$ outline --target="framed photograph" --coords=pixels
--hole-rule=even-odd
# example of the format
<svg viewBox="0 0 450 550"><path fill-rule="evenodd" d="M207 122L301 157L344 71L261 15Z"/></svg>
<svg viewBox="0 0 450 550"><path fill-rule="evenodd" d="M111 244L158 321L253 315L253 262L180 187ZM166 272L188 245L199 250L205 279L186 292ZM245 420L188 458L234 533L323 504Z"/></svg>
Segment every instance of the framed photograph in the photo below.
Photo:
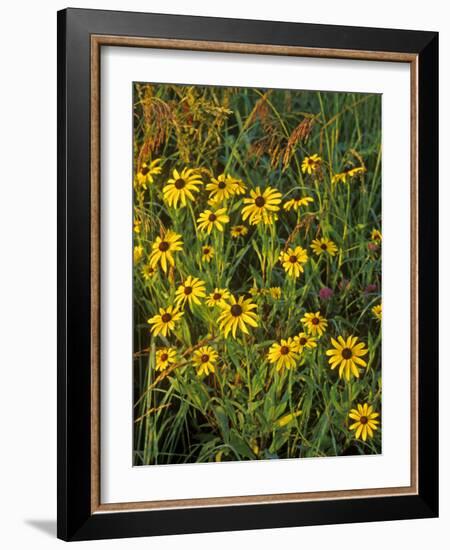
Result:
<svg viewBox="0 0 450 550"><path fill-rule="evenodd" d="M59 268L58 431L58 537L76 540L434 517L438 514L437 206L438 194L438 34L428 32L73 9L58 12L58 264Z"/></svg>

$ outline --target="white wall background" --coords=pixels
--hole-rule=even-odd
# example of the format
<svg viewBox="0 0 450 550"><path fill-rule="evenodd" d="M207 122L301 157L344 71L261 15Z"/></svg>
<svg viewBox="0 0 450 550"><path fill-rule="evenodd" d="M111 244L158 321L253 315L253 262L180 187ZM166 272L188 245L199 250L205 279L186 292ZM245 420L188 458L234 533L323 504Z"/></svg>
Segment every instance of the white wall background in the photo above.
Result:
<svg viewBox="0 0 450 550"><path fill-rule="evenodd" d="M56 490L56 11L67 6L61 1L32 2L26 0L2 5L0 112L0 258L0 449L0 545L9 550L31 547L35 550L51 549L64 543L55 539ZM228 0L224 2L172 0L159 1L113 0L79 1L75 7L127 10L320 23L419 29L440 31L441 157L441 331L443 347L450 328L446 308L450 307L448 245L450 222L446 206L450 203L449 171L446 162L450 148L449 124L450 70L450 23L445 2L438 0L399 2L379 0L366 4L358 0L323 0L319 3L264 0ZM449 368L443 359L441 374L441 519L225 533L83 543L83 547L133 548L176 549L242 548L305 547L345 549L361 546L366 550L399 544L412 550L434 543L434 548L443 548L450 535L449 455L450 451L448 428L450 417L446 396L450 381Z"/></svg>

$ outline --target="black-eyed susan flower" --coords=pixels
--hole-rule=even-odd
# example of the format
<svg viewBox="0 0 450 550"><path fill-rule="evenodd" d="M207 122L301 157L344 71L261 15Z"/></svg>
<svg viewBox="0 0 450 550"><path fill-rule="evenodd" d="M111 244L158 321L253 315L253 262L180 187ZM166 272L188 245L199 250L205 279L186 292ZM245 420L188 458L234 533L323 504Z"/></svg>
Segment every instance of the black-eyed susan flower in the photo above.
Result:
<svg viewBox="0 0 450 550"><path fill-rule="evenodd" d="M319 256L323 254L328 254L333 257L337 253L338 249L335 243L331 240L325 237L318 239L314 239L312 242L311 247L314 253Z"/></svg>
<svg viewBox="0 0 450 550"><path fill-rule="evenodd" d="M305 206L314 201L313 197L307 196L303 196L305 197L296 197L289 200L283 205L284 210L289 211L292 209L295 211L298 211L300 207Z"/></svg>
<svg viewBox="0 0 450 550"><path fill-rule="evenodd" d="M306 332L302 332L294 337L294 341L297 346L297 352L302 353L304 349L312 349L317 347L317 339L309 334L305 333Z"/></svg>
<svg viewBox="0 0 450 550"><path fill-rule="evenodd" d="M362 438L363 441L366 441L367 437L372 438L374 435L374 430L377 430L379 422L377 419L379 417L379 413L373 411L373 407L365 402L363 405L359 404L357 405L357 409L350 409L349 418L356 421L348 427L351 430L355 430L355 438L358 439Z"/></svg>
<svg viewBox="0 0 450 550"><path fill-rule="evenodd" d="M151 325L151 331L154 336L161 334L166 337L170 332L174 330L176 322L180 320L184 313L170 304L167 308L159 308L159 314L156 315L148 319L147 323Z"/></svg>
<svg viewBox="0 0 450 550"><path fill-rule="evenodd" d="M225 176L225 174L221 174L216 178L211 178L211 182L206 185L206 189L210 192L210 199L212 199L213 203L217 204L229 198L235 194L234 180L229 176Z"/></svg>
<svg viewBox="0 0 450 550"><path fill-rule="evenodd" d="M305 327L307 332L311 335L321 337L325 331L328 325L328 320L321 316L320 310L314 313L310 312L305 314L301 321Z"/></svg>
<svg viewBox="0 0 450 550"><path fill-rule="evenodd" d="M313 154L313 155L305 157L302 162L301 169L303 173L306 173L310 175L316 172L320 166L322 161L322 158L317 154Z"/></svg>
<svg viewBox="0 0 450 550"><path fill-rule="evenodd" d="M251 296L257 296L262 295L262 289L259 289L256 285L256 283L254 283L254 284L248 291Z"/></svg>
<svg viewBox="0 0 450 550"><path fill-rule="evenodd" d="M175 349L167 347L156 350L156 361L155 370L159 371L163 371L167 369L167 368L176 364L177 358L177 354Z"/></svg>
<svg viewBox="0 0 450 550"><path fill-rule="evenodd" d="M144 280L148 280L152 279L157 272L157 269L150 264L145 264L147 265L144 265L141 271L142 277L143 275Z"/></svg>
<svg viewBox="0 0 450 550"><path fill-rule="evenodd" d="M175 303L180 306L183 306L187 301L189 305L195 304L199 305L201 302L200 298L204 298L206 296L205 287L205 283L197 277L188 276L182 284L177 288L175 295Z"/></svg>
<svg viewBox="0 0 450 550"><path fill-rule="evenodd" d="M187 203L187 200L194 201L194 195L192 194L199 191L198 185L199 187L202 183L201 177L197 171L193 169L184 168L180 174L175 168L173 171L173 177L169 179L167 184L163 189L164 200L166 201L168 205L177 208L179 202L181 207L185 207Z"/></svg>
<svg viewBox="0 0 450 550"><path fill-rule="evenodd" d="M288 276L295 278L299 277L304 270L303 265L307 262L308 258L307 251L300 246L294 248L290 248L286 251L281 251L279 259L284 269Z"/></svg>
<svg viewBox="0 0 450 550"><path fill-rule="evenodd" d="M244 195L247 189L245 183L241 180L237 178L235 178L231 176L227 176L230 180L233 186L233 194L236 195Z"/></svg>
<svg viewBox="0 0 450 550"><path fill-rule="evenodd" d="M210 245L206 245L202 247L201 260L204 262L209 263L212 259L214 256L214 248Z"/></svg>
<svg viewBox="0 0 450 550"><path fill-rule="evenodd" d="M180 235L169 229L162 237L158 236L152 246L152 251L150 257L150 265L155 268L159 262L163 270L166 274L168 265L174 266L174 260L173 253L182 250L183 242Z"/></svg>
<svg viewBox="0 0 450 550"><path fill-rule="evenodd" d="M144 251L143 246L139 245L135 245L133 251L133 260L136 265L141 259Z"/></svg>
<svg viewBox="0 0 450 550"><path fill-rule="evenodd" d="M246 226L242 225L237 225L231 227L230 233L233 238L237 238L245 236L248 232L248 228Z"/></svg>
<svg viewBox="0 0 450 550"><path fill-rule="evenodd" d="M213 307L217 306L221 307L226 305L227 301L230 299L231 295L230 291L227 289L219 288L215 288L213 292L209 294L207 298L206 303L209 307Z"/></svg>
<svg viewBox="0 0 450 550"><path fill-rule="evenodd" d="M375 305L371 310L376 319L380 321L382 320L382 304L377 304L379 305Z"/></svg>
<svg viewBox="0 0 450 550"><path fill-rule="evenodd" d="M215 365L217 361L218 357L218 353L210 346L203 346L193 352L193 362L196 367L197 373L198 376L207 375L215 372Z"/></svg>
<svg viewBox="0 0 450 550"><path fill-rule="evenodd" d="M206 231L209 235L214 228L218 229L222 233L224 229L223 224L229 223L229 217L226 213L226 208L221 208L214 211L208 209L202 212L197 220L198 228L202 231Z"/></svg>
<svg viewBox="0 0 450 550"><path fill-rule="evenodd" d="M373 229L371 233L371 239L376 242L381 242L382 240L382 235L379 229Z"/></svg>
<svg viewBox="0 0 450 550"><path fill-rule="evenodd" d="M357 177L355 176L360 176L366 172L366 168L363 166L358 166L360 167L355 167L348 170L348 174L350 178Z"/></svg>
<svg viewBox="0 0 450 550"><path fill-rule="evenodd" d="M162 159L156 159L152 161L146 161L142 163L137 173L135 178L136 184L144 189L147 189L147 185L154 183L154 176L161 173L161 168L160 164Z"/></svg>
<svg viewBox="0 0 450 550"><path fill-rule="evenodd" d="M326 354L330 357L329 361L331 369L339 368L339 377L342 379L343 375L348 382L352 375L359 379L360 374L357 366L366 367L367 363L361 358L367 354L368 350L363 342L358 342L358 338L355 336L349 336L346 341L342 336L338 336L337 340L331 337L331 342L335 349L326 350Z"/></svg>
<svg viewBox="0 0 450 550"><path fill-rule="evenodd" d="M332 289L328 287L322 287L319 291L319 298L324 301L331 299L334 293Z"/></svg>
<svg viewBox="0 0 450 550"><path fill-rule="evenodd" d="M270 363L275 364L277 371L294 368L299 360L299 353L297 344L293 338L289 337L288 339L283 339L279 342L272 344L267 355L267 357Z"/></svg>
<svg viewBox="0 0 450 550"><path fill-rule="evenodd" d="M258 326L258 316L253 310L257 308L257 305L250 300L240 296L237 301L234 296L231 296L230 300L222 306L222 312L219 317L218 320L220 328L223 332L226 338L231 331L233 338L237 337L236 334L238 327L244 334L249 334L247 326L256 327Z"/></svg>
<svg viewBox="0 0 450 550"><path fill-rule="evenodd" d="M344 183L346 183L348 177L348 173L344 171L345 172L337 173L333 174L332 178L331 180L333 184L335 184L339 182Z"/></svg>
<svg viewBox="0 0 450 550"><path fill-rule="evenodd" d="M281 193L276 189L269 186L263 192L260 187L250 191L250 197L244 198L243 202L247 205L242 208L242 217L244 221L248 219L251 225L256 225L260 223L269 224L274 222L274 213L280 210L279 205L281 202Z"/></svg>

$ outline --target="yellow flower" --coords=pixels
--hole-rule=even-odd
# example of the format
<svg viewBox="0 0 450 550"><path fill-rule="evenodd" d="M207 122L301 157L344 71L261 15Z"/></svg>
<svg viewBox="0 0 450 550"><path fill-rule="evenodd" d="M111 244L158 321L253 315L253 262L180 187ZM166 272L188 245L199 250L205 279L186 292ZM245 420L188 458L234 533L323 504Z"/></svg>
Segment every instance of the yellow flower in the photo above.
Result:
<svg viewBox="0 0 450 550"><path fill-rule="evenodd" d="M162 159L156 159L153 161L147 161L142 163L136 175L136 179L135 180L138 185L144 189L147 189L147 184L152 184L154 181L154 176L161 173L161 168L159 165Z"/></svg>
<svg viewBox="0 0 450 550"><path fill-rule="evenodd" d="M150 265L155 268L159 261L165 274L169 263L173 268L174 262L173 253L181 250L183 245L180 235L171 230L167 230L163 237L157 237L152 247L152 251L150 257Z"/></svg>
<svg viewBox="0 0 450 550"><path fill-rule="evenodd" d="M332 176L332 183L334 184L339 182L346 183L348 174L348 172L343 172L341 173L337 173Z"/></svg>
<svg viewBox="0 0 450 550"><path fill-rule="evenodd" d="M231 296L230 301L222 306L223 310L218 319L220 329L224 332L224 336L227 337L230 331L234 339L236 336L236 332L238 328L245 334L249 334L247 326L248 325L255 327L259 326L257 322L258 318L256 314L253 310L257 307L251 300L240 296L237 301L234 296Z"/></svg>
<svg viewBox="0 0 450 550"><path fill-rule="evenodd" d="M195 304L200 305L201 302L199 298L203 298L206 296L205 289L205 283L198 278L190 276L189 275L186 279L178 288L175 295L175 303L179 306L183 306L187 300L189 305Z"/></svg>
<svg viewBox="0 0 450 550"><path fill-rule="evenodd" d="M281 288L279 287L270 287L267 291L267 293L272 299L277 300L281 298Z"/></svg>
<svg viewBox="0 0 450 550"><path fill-rule="evenodd" d="M214 255L214 249L211 245L206 245L202 247L202 254L201 258L203 262L209 263L213 257Z"/></svg>
<svg viewBox="0 0 450 550"><path fill-rule="evenodd" d="M373 315L380 321L382 320L382 304L378 304L373 307L371 311L372 311Z"/></svg>
<svg viewBox="0 0 450 550"><path fill-rule="evenodd" d="M135 217L133 222L134 228L133 228L135 233L139 234L141 230L142 221L139 219Z"/></svg>
<svg viewBox="0 0 450 550"><path fill-rule="evenodd" d="M194 169L190 169L184 168L180 174L175 168L173 171L173 177L169 179L167 184L163 189L164 198L168 205L177 208L179 201L181 207L185 207L187 203L187 199L193 201L194 197L193 193L199 191L198 186L202 184L201 177Z"/></svg>
<svg viewBox="0 0 450 550"><path fill-rule="evenodd" d="M155 370L159 371L163 371L167 368L175 364L176 362L176 351L171 348L165 347L156 351L156 363Z"/></svg>
<svg viewBox="0 0 450 550"><path fill-rule="evenodd" d="M139 245L135 245L137 246L134 246L133 255L133 259L135 264L137 264L141 259L143 255L143 250L144 252L143 246Z"/></svg>
<svg viewBox="0 0 450 550"><path fill-rule="evenodd" d="M215 364L218 358L218 353L210 346L202 346L193 353L193 361L196 367L198 376L207 375L211 373L215 372Z"/></svg>
<svg viewBox="0 0 450 550"><path fill-rule="evenodd" d="M320 311L313 313L305 313L304 317L300 320L305 326L308 333L314 336L322 336L326 329L328 324L328 320L321 316Z"/></svg>
<svg viewBox="0 0 450 550"><path fill-rule="evenodd" d="M366 368L367 364L361 357L367 354L368 350L363 342L358 342L358 338L354 336L349 336L346 341L342 336L338 336L338 339L331 338L331 342L335 349L330 349L325 352L330 357L329 362L332 370L339 366L339 376L341 379L344 374L346 380L349 381L352 374L358 379L360 375L358 365Z"/></svg>
<svg viewBox="0 0 450 550"><path fill-rule="evenodd" d="M299 410L292 413L289 413L284 415L276 421L279 427L283 427L287 425L291 422L303 412Z"/></svg>
<svg viewBox="0 0 450 550"><path fill-rule="evenodd" d="M275 343L271 345L267 356L270 363L275 363L277 372L285 368L289 370L295 367L297 362L299 359L299 354L297 345L293 338L286 339L281 339L280 343Z"/></svg>
<svg viewBox="0 0 450 550"><path fill-rule="evenodd" d="M244 221L248 218L251 225L256 225L260 223L269 224L274 222L274 213L280 210L279 205L281 202L281 193L277 190L271 187L267 187L263 192L258 186L255 190L251 190L250 193L251 198L244 198L243 201L246 206L242 210L242 217Z"/></svg>
<svg viewBox="0 0 450 550"><path fill-rule="evenodd" d="M373 229L371 233L371 239L374 241L382 241L382 236L381 232L377 229Z"/></svg>
<svg viewBox="0 0 450 550"><path fill-rule="evenodd" d="M231 197L235 192L234 180L228 176L225 176L225 174L221 174L216 178L211 178L211 182L206 185L206 189L210 192L210 198L216 204L221 202Z"/></svg>
<svg viewBox="0 0 450 550"><path fill-rule="evenodd" d="M299 277L304 270L303 265L307 262L308 258L307 251L300 246L294 248L290 248L286 251L282 251L279 258L282 265L286 272L288 276L295 278Z"/></svg>
<svg viewBox="0 0 450 550"><path fill-rule="evenodd" d="M249 293L253 296L263 295L262 294L262 289L258 289L256 285L256 283L254 283L253 287L249 289Z"/></svg>
<svg viewBox="0 0 450 550"><path fill-rule="evenodd" d="M322 158L316 154L314 154L310 156L306 156L303 160L301 167L302 172L305 173L312 175L311 174L317 171L322 161Z"/></svg>
<svg viewBox="0 0 450 550"><path fill-rule="evenodd" d="M351 409L349 416L352 419L356 421L348 427L351 430L356 430L355 435L356 439L362 438L365 442L368 435L371 439L374 435L373 430L378 430L379 421L375 419L379 417L379 413L373 411L373 407L368 405L366 402L364 405L358 404L356 409Z"/></svg>
<svg viewBox="0 0 450 550"><path fill-rule="evenodd" d="M149 280L149 279L153 278L157 271L154 267L149 264L145 264L141 271L141 273L142 275L145 280Z"/></svg>
<svg viewBox="0 0 450 550"><path fill-rule="evenodd" d="M233 186L233 194L237 195L241 195L245 194L246 190L246 186L243 181L237 178L235 178L231 176L227 176L227 177L231 182Z"/></svg>
<svg viewBox="0 0 450 550"><path fill-rule="evenodd" d="M332 177L332 183L339 183L337 182L347 183L347 178L351 179L366 172L366 168L363 166L359 166L342 171L344 172L334 174Z"/></svg>
<svg viewBox="0 0 450 550"><path fill-rule="evenodd" d="M321 237L323 238L313 240L311 246L311 247L315 254L319 256L326 253L333 257L336 254L338 249L334 242L329 239L325 237Z"/></svg>
<svg viewBox="0 0 450 550"><path fill-rule="evenodd" d="M297 346L298 353L302 353L304 349L312 349L316 347L317 347L316 338L302 331L299 335L294 337L294 340Z"/></svg>
<svg viewBox="0 0 450 550"><path fill-rule="evenodd" d="M228 289L215 288L213 292L209 294L206 303L209 307L220 306L218 307L226 306L226 302L231 298L231 294Z"/></svg>
<svg viewBox="0 0 450 550"><path fill-rule="evenodd" d="M289 200L285 203L283 207L286 211L291 211L289 210L294 209L294 211L298 211L298 209L302 206L307 206L308 204L309 203L314 201L313 197L308 196L304 196L306 197L299 197L293 198Z"/></svg>
<svg viewBox="0 0 450 550"><path fill-rule="evenodd" d="M356 176L364 174L366 172L366 168L363 166L358 166L360 167L355 167L349 170L348 173L349 177L352 178Z"/></svg>
<svg viewBox="0 0 450 550"><path fill-rule="evenodd" d="M233 238L237 238L243 236L244 236L248 233L248 229L246 226L242 225L237 225L232 227L230 231L231 235Z"/></svg>
<svg viewBox="0 0 450 550"><path fill-rule="evenodd" d="M221 208L214 212L208 209L201 213L197 221L199 230L206 231L209 235L214 227L223 233L224 228L222 224L229 223L229 217L226 213L226 208Z"/></svg>
<svg viewBox="0 0 450 550"><path fill-rule="evenodd" d="M160 332L163 336L167 336L175 327L175 323L180 320L184 313L180 311L175 307L170 305L166 308L159 308L159 314L152 317L147 321L148 324L153 325L150 330L154 336L157 336Z"/></svg>

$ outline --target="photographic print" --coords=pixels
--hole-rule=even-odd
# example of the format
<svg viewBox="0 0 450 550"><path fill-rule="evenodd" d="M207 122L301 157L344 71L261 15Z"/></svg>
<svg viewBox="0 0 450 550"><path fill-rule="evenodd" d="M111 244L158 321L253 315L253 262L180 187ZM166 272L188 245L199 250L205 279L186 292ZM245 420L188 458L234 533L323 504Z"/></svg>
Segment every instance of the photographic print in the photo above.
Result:
<svg viewBox="0 0 450 550"><path fill-rule="evenodd" d="M133 465L148 465L307 458L381 454L381 344L381 259L382 237L381 202L381 94L160 84L137 82L133 86L133 219L133 235L134 401L133 422L134 430Z"/></svg>

